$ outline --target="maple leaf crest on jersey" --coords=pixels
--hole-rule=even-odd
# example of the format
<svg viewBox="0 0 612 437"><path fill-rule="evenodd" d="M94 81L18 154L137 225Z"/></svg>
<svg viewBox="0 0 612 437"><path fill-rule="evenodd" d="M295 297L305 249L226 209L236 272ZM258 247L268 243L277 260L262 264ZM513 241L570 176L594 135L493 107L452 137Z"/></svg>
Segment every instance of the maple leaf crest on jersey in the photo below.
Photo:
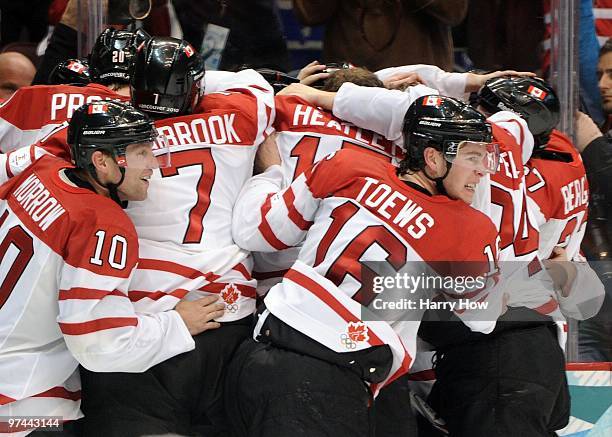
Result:
<svg viewBox="0 0 612 437"><path fill-rule="evenodd" d="M238 289L233 286L234 285L230 283L221 293L221 296L224 302L228 305L233 305L238 299L240 295L240 293Z"/></svg>
<svg viewBox="0 0 612 437"><path fill-rule="evenodd" d="M360 322L355 323L353 322L349 322L348 327L347 333L349 338L354 342L358 342L369 341L368 328L364 323Z"/></svg>

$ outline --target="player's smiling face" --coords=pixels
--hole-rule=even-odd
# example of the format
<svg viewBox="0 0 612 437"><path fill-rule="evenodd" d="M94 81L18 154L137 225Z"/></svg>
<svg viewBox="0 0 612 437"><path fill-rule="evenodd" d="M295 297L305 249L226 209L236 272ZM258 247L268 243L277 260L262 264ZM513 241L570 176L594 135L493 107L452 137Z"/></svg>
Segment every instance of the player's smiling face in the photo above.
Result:
<svg viewBox="0 0 612 437"><path fill-rule="evenodd" d="M121 200L134 201L141 201L147 198L149 184L149 180L153 172L151 169L139 169L125 168L125 176L123 181L119 186L117 191Z"/></svg>

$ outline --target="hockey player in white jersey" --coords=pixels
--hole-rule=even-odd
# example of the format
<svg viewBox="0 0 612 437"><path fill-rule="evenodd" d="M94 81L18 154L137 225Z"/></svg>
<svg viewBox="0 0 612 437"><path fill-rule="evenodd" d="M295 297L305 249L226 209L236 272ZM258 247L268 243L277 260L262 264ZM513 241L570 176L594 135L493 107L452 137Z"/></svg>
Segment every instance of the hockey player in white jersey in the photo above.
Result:
<svg viewBox="0 0 612 437"><path fill-rule="evenodd" d="M231 233L232 211L242 185L251 176L256 149L267 133L274 106L272 89L263 78L252 70L216 74L210 92L202 97L201 80L204 73L203 61L191 45L183 40L153 37L138 49L131 87L133 105L156 118L156 128L167 138L173 165L155 172L150 180L149 197L145 202L130 202L125 210L135 224L140 244L140 260L128 293L138 311L154 313L174 307L181 298L192 300L218 295L225 306L225 315L216 319L222 326L212 335L196 336L196 355L178 357L161 364L143 374L88 374L83 383L89 397L84 407L86 415L85 430L88 435L134 435L164 433L192 434L212 431L222 433L227 424L222 405L222 389L224 370L234 349L250 332L256 297L255 282L251 277L252 261L249 253L235 245Z"/></svg>
<svg viewBox="0 0 612 437"><path fill-rule="evenodd" d="M159 165L151 150L157 134L149 118L128 105L109 102L85 105L76 112L69 127L68 136L75 165L51 156L43 156L21 174L2 186L0 193L0 257L1 261L0 320L0 434L27 435L33 422L8 420L20 416L59 416L60 424L80 419L81 390L78 366L101 372L114 371L141 372L160 362L194 348L193 335L218 326L212 319L223 313L223 306L208 305L215 299L208 298L197 302L182 302L173 310L151 314L137 313L128 296L128 285L138 260L138 243L133 225L115 201L140 200L146 198L150 174Z"/></svg>
<svg viewBox="0 0 612 437"><path fill-rule="evenodd" d="M404 156L403 149L378 134L347 123L335 117L329 112L316 107L297 97L278 95L275 99L274 138L280 153L285 186L287 186L306 169L326 156L338 150L345 149L359 150L369 155L374 156L397 165ZM258 293L265 294L270 287L279 282L286 271L296 261L300 246L287 248L277 247L277 252L254 252L255 263L253 276L257 279ZM372 73L366 70L356 68L348 70L337 70L326 81L326 89L336 89L343 83L348 81L363 86L383 86L382 82Z"/></svg>
<svg viewBox="0 0 612 437"><path fill-rule="evenodd" d="M478 182L496 156L490 149L490 127L476 111L453 99L434 96L417 99L406 118L409 152L399 171L388 162L354 150L341 150L309 168L284 189L281 167L274 165L250 180L242 192L234 213L233 233L238 244L248 249L272 251L280 244L288 246L304 241L299 257L280 283L269 291L255 329L254 339L243 343L232 362L228 376L228 409L236 413L231 422L236 436L277 436L297 432L311 436L367 436L372 428L371 396L407 371L414 357L418 318L412 322L367 321L362 319L361 306L372 302L372 291L362 274L362 261L386 261L398 269L407 261L462 260L477 261L483 275L496 257L496 230L488 218L467 206L473 195L472 185ZM446 173L446 159L454 161L444 184L450 197L442 196L430 178ZM474 298L486 300L490 297L486 288L475 291ZM443 133L434 133L428 122L444 126ZM409 218L403 214L416 207Z"/></svg>
<svg viewBox="0 0 612 437"><path fill-rule="evenodd" d="M499 171L491 177L491 190L483 192L494 200L481 202L477 205L494 220L500 232L501 244L500 260L523 262L503 265L516 277L530 276L528 281L520 281L524 286L514 286L508 290L510 295L509 304L517 308L506 313L505 317L524 322L531 327L532 321L525 321L525 317L535 314L560 316L559 303L568 304L567 300L558 297L551 279L545 274L537 258L538 242L537 222L529 206L522 166L529 159L533 146L533 137L528 127L533 128L536 137L551 130L554 125L554 94L538 79L522 78L520 89L503 91L514 98L512 112L498 109L511 109L511 104L505 99L501 105L487 105L492 124L495 138L503 144ZM409 98L398 92L357 87L345 83L336 96L304 91L326 107L332 107L336 115L397 140L401 141L401 110L409 104ZM562 354L556 348L547 327L540 325L540 346L535 350L543 356L538 362L547 362L549 367L540 387L543 392L549 392L544 386L565 387L558 391L560 401L555 410L548 417L548 422L537 423L525 419L525 432L546 434L548 428L558 429L567 417L563 406L567 399L567 387L564 379ZM504 414L488 420L469 421L471 417L483 416L494 417L486 413L492 404L482 405L481 414L471 414L461 409L439 404L442 400L457 397L436 391L434 401L454 432L481 432L485 435L491 430L513 425L512 416L521 413L520 407L531 405L529 402L515 402L519 409L503 408ZM438 373L454 384L460 367L455 362L470 354L460 348L454 348L458 355L455 361L444 343L453 337L444 329L437 335L432 335L435 331L421 334L440 348L447 349L443 360L438 360L439 370L446 361L455 363L444 367L457 369L450 379L441 369ZM523 115L519 103L532 110L533 117L524 121L518 114ZM519 350L531 350L527 341L522 348L520 336L505 334L512 337ZM536 380L540 378L533 372L533 366L525 366L525 374ZM526 417L540 417L540 412L523 410ZM479 402L465 402L475 412L479 407ZM483 352L488 349L487 343L496 341L494 337L486 337ZM581 282L570 275L574 288ZM575 314L576 305L569 305L567 309ZM583 317L592 315L592 304ZM486 84L481 93L486 98L488 90ZM464 384L484 383L482 379ZM464 361L467 370L471 365L471 361ZM486 83L498 82L505 79L493 79ZM474 356L480 356L482 352L474 351ZM546 402L556 402L550 396Z"/></svg>

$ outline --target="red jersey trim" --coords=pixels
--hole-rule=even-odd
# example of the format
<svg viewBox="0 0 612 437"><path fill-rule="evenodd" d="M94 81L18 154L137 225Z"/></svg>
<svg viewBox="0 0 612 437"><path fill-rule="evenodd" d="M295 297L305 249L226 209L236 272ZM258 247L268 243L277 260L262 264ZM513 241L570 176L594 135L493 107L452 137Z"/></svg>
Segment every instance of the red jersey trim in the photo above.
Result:
<svg viewBox="0 0 612 437"><path fill-rule="evenodd" d="M329 307L339 316L347 322L361 322L361 320L345 308L329 291L307 276L293 269L289 269L285 277L311 292ZM372 346L383 345L384 343L371 329L368 331L369 335L368 343Z"/></svg>
<svg viewBox="0 0 612 437"><path fill-rule="evenodd" d="M109 291L107 290L92 289L86 288L75 287L68 290L60 290L58 297L58 300L91 300L102 299L107 296L114 296L127 297L125 294L118 290Z"/></svg>
<svg viewBox="0 0 612 437"><path fill-rule="evenodd" d="M258 228L264 239L273 247L278 250L286 249L290 247L277 238L271 228L266 218L266 215L271 208L271 197L274 195L271 192L267 197L264 203L261 208L261 222Z"/></svg>
<svg viewBox="0 0 612 437"><path fill-rule="evenodd" d="M549 314L557 309L559 305L557 301L553 298L552 297L549 301L542 305L538 307L534 308L534 310L540 313L545 315Z"/></svg>
<svg viewBox="0 0 612 437"><path fill-rule="evenodd" d="M185 289L177 289L169 293L166 293L162 291L158 291L154 292L135 290L129 291L129 297L130 301L135 302L147 298L153 300L158 300L166 296L171 296L180 299L184 298L188 293L189 291Z"/></svg>
<svg viewBox="0 0 612 437"><path fill-rule="evenodd" d="M86 322L76 323L59 323L60 329L64 335L83 335L104 330L130 326L138 326L138 319L135 317L114 317L112 318L106 318L98 319Z"/></svg>
<svg viewBox="0 0 612 437"><path fill-rule="evenodd" d="M33 397L47 397L60 398L75 401L81 400L81 390L79 390L72 392L63 387L55 387L46 391L32 396Z"/></svg>
<svg viewBox="0 0 612 437"><path fill-rule="evenodd" d="M143 270L154 270L172 273L191 279L195 279L201 277L209 281L213 281L219 278L219 276L211 272L204 273L200 271L174 262L162 260L141 258L138 264L137 268Z"/></svg>
<svg viewBox="0 0 612 437"><path fill-rule="evenodd" d="M305 220L301 213L297 210L294 204L295 196L290 186L283 195L283 199L288 210L288 215L291 221L300 229L304 231L308 230L314 223L311 221Z"/></svg>

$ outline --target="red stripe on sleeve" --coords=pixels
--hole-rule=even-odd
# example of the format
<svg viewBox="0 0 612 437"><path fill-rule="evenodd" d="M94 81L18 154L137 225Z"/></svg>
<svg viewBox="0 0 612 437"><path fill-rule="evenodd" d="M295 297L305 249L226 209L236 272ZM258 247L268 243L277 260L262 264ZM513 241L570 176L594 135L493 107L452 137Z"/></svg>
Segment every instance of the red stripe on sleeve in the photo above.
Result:
<svg viewBox="0 0 612 437"><path fill-rule="evenodd" d="M14 177L14 176L10 168L10 164L9 164L11 152L10 153L6 155L5 169L6 169L7 176L10 178Z"/></svg>
<svg viewBox="0 0 612 437"><path fill-rule="evenodd" d="M283 195L284 202L288 210L288 215L292 222L299 228L304 231L308 230L314 223L311 221L305 220L301 213L297 210L294 203L295 199L295 196L292 189L289 187Z"/></svg>
<svg viewBox="0 0 612 437"><path fill-rule="evenodd" d="M248 270L242 263L238 263L237 265L232 268L232 270L234 270L238 272L247 280L251 280L253 278L252 277Z"/></svg>
<svg viewBox="0 0 612 437"><path fill-rule="evenodd" d="M72 392L63 387L55 387L51 389L33 396L31 397L49 397L60 398L75 401L81 400L81 390L79 390Z"/></svg>
<svg viewBox="0 0 612 437"><path fill-rule="evenodd" d="M558 302L553 298L552 297L549 301L542 305L536 308L534 308L534 310L542 314L547 315L554 311L558 308Z"/></svg>
<svg viewBox="0 0 612 437"><path fill-rule="evenodd" d="M138 319L135 317L115 317L111 318L106 318L98 319L86 322L76 323L58 323L63 334L68 335L83 335L104 330L130 326L138 326Z"/></svg>
<svg viewBox="0 0 612 437"><path fill-rule="evenodd" d="M276 237L269 224L266 218L267 213L271 208L271 198L274 193L270 193L261 208L261 222L258 228L264 239L273 247L278 250L286 249L291 246L285 244Z"/></svg>
<svg viewBox="0 0 612 437"><path fill-rule="evenodd" d="M16 399L0 394L0 405L4 405L16 401Z"/></svg>

